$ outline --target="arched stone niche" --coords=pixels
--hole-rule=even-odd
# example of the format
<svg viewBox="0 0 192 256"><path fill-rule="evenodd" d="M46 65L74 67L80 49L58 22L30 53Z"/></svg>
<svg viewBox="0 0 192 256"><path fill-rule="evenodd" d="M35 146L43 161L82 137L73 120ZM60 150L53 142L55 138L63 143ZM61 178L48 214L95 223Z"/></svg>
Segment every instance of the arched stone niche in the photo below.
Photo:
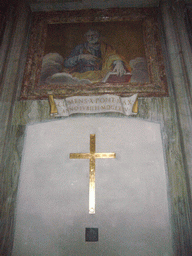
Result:
<svg viewBox="0 0 192 256"><path fill-rule="evenodd" d="M162 142L160 124L129 117L89 116L77 116L55 121L28 125L26 131L21 166L21 170L17 201L15 238L14 240L13 255L101 255L161 255L172 255L172 239L168 206L167 174L165 170L164 154ZM95 153L105 153L112 152L116 154L115 158L95 159L95 198L89 196L89 159L70 159L70 153L74 152L81 153L87 153L91 147L90 134L95 134ZM98 230L98 240L85 240L85 228L93 228ZM90 202L92 206L95 200L95 214L90 214L88 208Z"/></svg>

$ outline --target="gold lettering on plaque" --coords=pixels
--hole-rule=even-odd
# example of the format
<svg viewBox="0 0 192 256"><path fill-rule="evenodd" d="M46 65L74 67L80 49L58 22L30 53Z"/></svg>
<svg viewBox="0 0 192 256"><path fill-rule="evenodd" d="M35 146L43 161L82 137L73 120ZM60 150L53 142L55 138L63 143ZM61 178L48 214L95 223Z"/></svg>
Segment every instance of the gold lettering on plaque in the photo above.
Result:
<svg viewBox="0 0 192 256"><path fill-rule="evenodd" d="M88 159L90 160L89 165L89 214L95 214L95 159L98 158L115 158L117 154L113 153L95 153L95 147L96 149L95 142L95 134L90 134L90 153L70 153L70 159Z"/></svg>

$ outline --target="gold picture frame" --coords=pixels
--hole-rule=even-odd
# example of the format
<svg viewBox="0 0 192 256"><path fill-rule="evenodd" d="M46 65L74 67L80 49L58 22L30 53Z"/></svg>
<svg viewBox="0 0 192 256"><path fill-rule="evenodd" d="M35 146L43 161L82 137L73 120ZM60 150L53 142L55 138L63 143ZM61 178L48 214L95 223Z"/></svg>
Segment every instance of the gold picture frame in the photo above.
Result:
<svg viewBox="0 0 192 256"><path fill-rule="evenodd" d="M157 97L168 96L167 82L163 57L160 39L156 8L115 8L117 9L95 10L65 11L44 13L44 12L34 13L30 39L28 55L25 70L21 93L21 99L43 99L47 98L49 94L53 94L56 98L60 98L74 96L81 96L109 94L113 94L121 96L129 96L136 93L142 97ZM108 55L112 60L114 56L120 56L121 62L129 64L130 70L126 70L128 75L124 80L124 76L112 76L112 80L107 80L110 72L101 80L95 81L87 80L87 73L70 72L62 68L63 62L78 45L83 46L83 35L90 30L95 31L99 31L99 37L102 37L102 41L106 41L105 45L112 45L111 49L117 49L117 53ZM55 63L55 59L50 60L50 56L60 57ZM95 72L91 73L91 80L94 74L100 74L100 70ZM70 79L66 80L66 76Z"/></svg>

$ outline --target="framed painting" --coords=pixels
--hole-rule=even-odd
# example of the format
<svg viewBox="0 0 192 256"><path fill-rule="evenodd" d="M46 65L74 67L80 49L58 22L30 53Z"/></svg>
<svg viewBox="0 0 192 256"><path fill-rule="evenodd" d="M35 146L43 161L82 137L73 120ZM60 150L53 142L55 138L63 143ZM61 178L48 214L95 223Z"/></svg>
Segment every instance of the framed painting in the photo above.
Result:
<svg viewBox="0 0 192 256"><path fill-rule="evenodd" d="M44 13L34 13L28 54L21 94L21 99L42 99L47 98L50 93L59 98L73 96L112 94L123 96L129 96L137 92L139 96L149 97L152 96L168 96L167 82L164 65L157 19L157 12L156 8L127 8L125 9L89 10L73 11L68 11Z"/></svg>

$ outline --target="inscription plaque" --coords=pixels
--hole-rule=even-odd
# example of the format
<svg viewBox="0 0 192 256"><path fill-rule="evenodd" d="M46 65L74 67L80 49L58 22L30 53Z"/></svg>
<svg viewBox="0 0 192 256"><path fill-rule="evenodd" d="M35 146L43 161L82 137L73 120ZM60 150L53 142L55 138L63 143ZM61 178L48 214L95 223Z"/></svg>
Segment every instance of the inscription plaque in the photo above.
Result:
<svg viewBox="0 0 192 256"><path fill-rule="evenodd" d="M98 228L86 228L85 231L85 241L88 242L97 242L98 240Z"/></svg>

